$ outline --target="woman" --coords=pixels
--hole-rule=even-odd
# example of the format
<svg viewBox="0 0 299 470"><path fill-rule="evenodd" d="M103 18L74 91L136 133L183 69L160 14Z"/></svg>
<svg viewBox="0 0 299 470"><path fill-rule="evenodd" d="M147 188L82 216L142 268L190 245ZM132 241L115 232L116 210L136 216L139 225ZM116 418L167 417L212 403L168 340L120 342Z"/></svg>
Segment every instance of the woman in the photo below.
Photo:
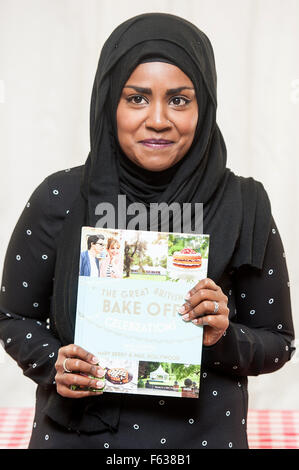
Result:
<svg viewBox="0 0 299 470"><path fill-rule="evenodd" d="M137 16L120 25L107 40L101 53L92 93L90 119L91 150L84 166L51 175L34 192L17 225L8 248L3 277L5 292L1 292L1 336L8 352L38 385L35 419L29 448L247 448L247 376L273 372L281 367L290 359L294 334L291 314L288 275L279 234L271 215L270 205L263 186L251 178L238 177L226 167L226 148L216 121L216 74L212 49L208 38L189 22L171 15L154 13ZM101 393L104 371L97 365L99 360L73 343L81 226L94 226L98 223L97 204L104 202L112 204L117 215L118 194L126 195L127 203L142 202L149 210L151 202L203 204L203 229L211 238L208 277L186 293L186 303L179 309L183 319L204 327L200 399L169 398ZM73 384L98 388L99 392L73 391ZM79 373L92 374L97 379L82 377ZM126 224L133 218L127 215Z"/></svg>
<svg viewBox="0 0 299 470"><path fill-rule="evenodd" d="M100 273L100 277L122 278L122 267L120 263L120 246L119 241L113 238L109 238L107 242L107 256L103 260L101 264Z"/></svg>

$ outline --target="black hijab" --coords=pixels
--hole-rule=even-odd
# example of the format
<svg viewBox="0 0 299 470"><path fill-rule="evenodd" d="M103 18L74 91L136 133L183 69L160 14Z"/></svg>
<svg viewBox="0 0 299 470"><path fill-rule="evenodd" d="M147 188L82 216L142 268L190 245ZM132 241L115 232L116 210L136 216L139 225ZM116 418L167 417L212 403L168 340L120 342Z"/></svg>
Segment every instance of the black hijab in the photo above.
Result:
<svg viewBox="0 0 299 470"><path fill-rule="evenodd" d="M204 203L203 232L210 235L210 250L208 276L218 282L225 271L246 264L258 268L262 267L266 245L270 229L271 215L270 203L262 185L251 178L238 177L226 167L226 146L216 122L217 97L216 92L216 74L213 51L208 37L186 20L172 15L157 13L140 15L128 20L116 28L104 45L100 57L92 92L90 114L90 152L84 167L80 194L64 224L58 247L53 300L53 313L56 332L63 344L73 343L76 306L81 226L95 226L98 219L94 209L100 202L110 202L117 210L118 194L125 194L129 202L142 202L146 204L153 202ZM122 88L137 65L155 57L177 65L191 80L195 87L199 110L199 118L193 143L187 155L175 166L158 174L139 168L125 156L118 145L116 127L116 111ZM119 397L104 394L100 399L103 404L102 411L92 412L98 418L87 420L87 407L95 407L95 401L83 400L76 407L78 417L75 426L87 430L98 430L102 426L117 426ZM74 410L74 400L62 399L54 394L48 405L48 413L63 425L70 418L67 409Z"/></svg>

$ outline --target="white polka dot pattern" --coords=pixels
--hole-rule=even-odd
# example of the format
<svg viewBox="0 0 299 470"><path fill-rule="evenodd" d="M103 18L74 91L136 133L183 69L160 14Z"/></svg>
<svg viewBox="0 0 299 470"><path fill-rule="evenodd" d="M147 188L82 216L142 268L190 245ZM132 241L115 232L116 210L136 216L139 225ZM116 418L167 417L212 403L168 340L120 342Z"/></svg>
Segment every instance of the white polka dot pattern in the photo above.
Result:
<svg viewBox="0 0 299 470"><path fill-rule="evenodd" d="M246 419L243 396L246 391L245 375L262 373L260 357L264 358L265 372L277 370L289 357L291 350L288 338L283 342L279 337L290 330L290 306L282 306L282 299L288 298L290 285L285 266L285 254L275 226L270 229L269 245L265 254L264 266L258 277L253 270L232 272L221 286L229 299L230 325L217 344L204 350L204 359L201 376L200 407L191 399L163 399L157 396L147 402L147 407L141 406L142 396L135 397L137 413L131 412L128 428L124 429L121 413L119 431L115 434L107 432L100 434L98 446L103 449L116 448L116 442L128 439L129 444L144 443L166 448L180 448L180 444L194 443L199 448L233 448L246 445ZM40 383L56 386L54 366L60 344L51 331L52 318L48 297L53 285L56 250L56 239L77 195L77 187L72 187L65 178L71 178L74 170L66 169L56 177L52 177L30 198L17 229L17 235L6 254L11 261L10 275L4 273L1 289L1 295L11 299L12 308L0 312L0 334L7 352L26 349L26 361L21 365L28 376ZM38 428L39 442L43 441L45 447L53 446L56 431L44 424L40 416L33 422L33 428ZM205 409L214 414L216 425L212 430L205 422ZM256 350L255 358L246 352L251 350ZM81 174L77 173L76 181L80 182ZM127 420L129 410L124 408ZM244 344L241 355L237 353ZM40 286L45 286L44 295ZM46 209L52 213L46 214Z"/></svg>

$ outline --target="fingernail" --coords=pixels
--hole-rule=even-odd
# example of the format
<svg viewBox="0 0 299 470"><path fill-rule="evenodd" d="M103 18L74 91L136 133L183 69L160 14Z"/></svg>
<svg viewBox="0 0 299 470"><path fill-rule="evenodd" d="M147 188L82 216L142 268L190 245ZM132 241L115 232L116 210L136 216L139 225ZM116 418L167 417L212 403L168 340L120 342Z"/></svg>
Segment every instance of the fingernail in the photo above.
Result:
<svg viewBox="0 0 299 470"><path fill-rule="evenodd" d="M191 296L192 295L188 292L185 296L185 300L188 300Z"/></svg>
<svg viewBox="0 0 299 470"><path fill-rule="evenodd" d="M186 315L182 315L184 316L182 317L184 321L190 320L189 319L189 314L184 314Z"/></svg>
<svg viewBox="0 0 299 470"><path fill-rule="evenodd" d="M104 387L105 383L105 381L103 380L101 381L97 381L96 383L96 387L100 389L102 389Z"/></svg>
<svg viewBox="0 0 299 470"><path fill-rule="evenodd" d="M103 377L105 374L105 370L101 369L97 369L97 377Z"/></svg>
<svg viewBox="0 0 299 470"><path fill-rule="evenodd" d="M99 359L97 357L93 357L92 360L93 363L97 364L99 361Z"/></svg>
<svg viewBox="0 0 299 470"><path fill-rule="evenodd" d="M185 310L185 307L183 306L179 308L178 309L178 313L182 314Z"/></svg>

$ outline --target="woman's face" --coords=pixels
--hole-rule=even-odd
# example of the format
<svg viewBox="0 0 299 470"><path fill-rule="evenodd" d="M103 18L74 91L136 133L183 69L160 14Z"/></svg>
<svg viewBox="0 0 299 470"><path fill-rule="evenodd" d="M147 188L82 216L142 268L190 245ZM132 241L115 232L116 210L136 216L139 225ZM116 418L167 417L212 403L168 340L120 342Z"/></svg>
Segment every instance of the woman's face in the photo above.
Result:
<svg viewBox="0 0 299 470"><path fill-rule="evenodd" d="M108 250L109 253L111 258L113 258L119 254L120 246L118 244L114 244L113 246L112 244Z"/></svg>
<svg viewBox="0 0 299 470"><path fill-rule="evenodd" d="M185 73L176 66L162 62L151 62L138 65L124 86L117 110L117 124L119 144L128 158L138 165L150 171L162 171L172 166L184 157L192 144L198 119L198 106L193 83Z"/></svg>

